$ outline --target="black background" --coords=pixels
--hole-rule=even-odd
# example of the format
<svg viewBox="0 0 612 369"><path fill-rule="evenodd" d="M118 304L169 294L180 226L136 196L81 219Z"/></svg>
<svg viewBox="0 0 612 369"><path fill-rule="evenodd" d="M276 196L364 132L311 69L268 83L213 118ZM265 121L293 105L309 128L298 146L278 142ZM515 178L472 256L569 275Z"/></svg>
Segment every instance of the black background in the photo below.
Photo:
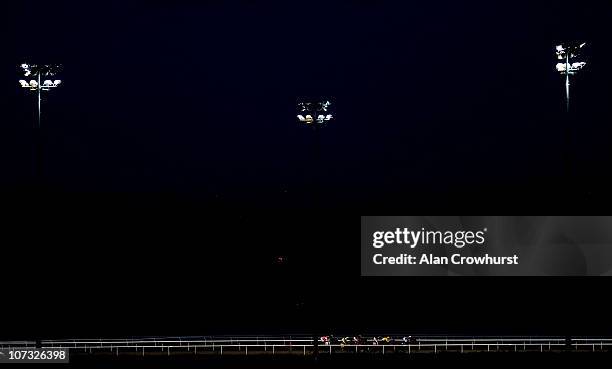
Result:
<svg viewBox="0 0 612 369"><path fill-rule="evenodd" d="M430 2L426 4L384 1L156 1L56 2L26 1L2 5L2 57L0 61L0 155L3 222L0 261L2 336L6 338L97 336L190 335L221 333L400 332L464 334L610 334L612 329L606 304L607 278L359 278L359 215L453 214L605 214L609 208L610 112L610 6L600 2ZM46 97L43 113L44 187L32 184L32 129L34 100L17 85L19 63L43 61L64 63L63 85ZM563 115L563 83L554 69L554 45L565 38L591 41L588 68L575 80L573 113ZM335 96L337 119L319 133L321 157L314 155L315 135L292 119L297 96Z"/></svg>

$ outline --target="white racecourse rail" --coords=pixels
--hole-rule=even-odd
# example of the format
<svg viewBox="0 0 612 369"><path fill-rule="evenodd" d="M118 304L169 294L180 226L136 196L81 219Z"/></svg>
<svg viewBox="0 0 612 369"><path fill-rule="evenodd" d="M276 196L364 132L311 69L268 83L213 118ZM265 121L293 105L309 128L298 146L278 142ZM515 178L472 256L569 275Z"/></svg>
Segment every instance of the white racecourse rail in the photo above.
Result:
<svg viewBox="0 0 612 369"><path fill-rule="evenodd" d="M475 352L517 352L521 351L538 352L563 351L612 351L612 338L578 337L551 337L489 336L483 337L473 336L361 336L357 342L350 339L343 342L340 337L330 337L328 342L323 342L319 337L297 336L230 336L131 338L107 339L102 338L90 339L72 339L32 341L0 341L0 348L61 348L70 349L72 353L88 353L137 354L141 355L162 353L167 355L183 353L225 355L234 354L250 355L257 354L297 354L301 355L365 353L380 354L402 353Z"/></svg>

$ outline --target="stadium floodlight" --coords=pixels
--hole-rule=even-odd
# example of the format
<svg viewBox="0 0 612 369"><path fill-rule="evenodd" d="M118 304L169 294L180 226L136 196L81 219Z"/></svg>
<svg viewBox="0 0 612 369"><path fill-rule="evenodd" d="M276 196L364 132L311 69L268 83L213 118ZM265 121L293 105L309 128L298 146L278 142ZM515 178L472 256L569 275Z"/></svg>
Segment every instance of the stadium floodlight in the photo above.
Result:
<svg viewBox="0 0 612 369"><path fill-rule="evenodd" d="M20 66L25 77L34 77L29 82L25 80L19 80L20 85L21 87L37 93L37 101L38 103L37 108L38 113L37 128L40 128L41 124L41 114L42 94L44 91L48 91L59 86L63 82L60 80L55 80L47 79L43 80L43 78L52 77L59 73L62 65L39 65L23 63Z"/></svg>
<svg viewBox="0 0 612 369"><path fill-rule="evenodd" d="M320 99L305 99L307 98L298 100L297 107L297 117L299 122L316 127L322 126L326 123L330 122L334 117L331 111L333 103L328 99L318 98Z"/></svg>
<svg viewBox="0 0 612 369"><path fill-rule="evenodd" d="M30 65L24 63L24 64L21 65L21 67L24 71L24 76L27 77L31 75L32 73L30 67Z"/></svg>
<svg viewBox="0 0 612 369"><path fill-rule="evenodd" d="M566 109L568 113L570 110L570 76L575 75L586 66L586 62L583 60L582 51L586 45L584 42L580 43L575 42L555 46L557 60L556 69L561 75L565 76L566 104Z"/></svg>
<svg viewBox="0 0 612 369"><path fill-rule="evenodd" d="M314 120L312 116L313 115L308 114L305 116L298 114L298 120L306 124L311 124L315 121Z"/></svg>

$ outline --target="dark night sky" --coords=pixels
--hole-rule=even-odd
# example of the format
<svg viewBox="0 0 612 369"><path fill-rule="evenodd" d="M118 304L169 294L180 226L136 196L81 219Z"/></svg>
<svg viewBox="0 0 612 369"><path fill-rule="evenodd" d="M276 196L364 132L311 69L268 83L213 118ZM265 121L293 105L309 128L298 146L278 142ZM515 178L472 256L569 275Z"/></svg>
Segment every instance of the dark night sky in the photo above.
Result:
<svg viewBox="0 0 612 369"><path fill-rule="evenodd" d="M562 104L561 83L553 68L552 47L561 38L592 40L593 63L575 85L577 105L589 117L574 142L581 159L597 167L608 153L602 141L610 115L610 77L603 67L610 58L605 24L608 5L574 5L568 15L559 1L535 5L524 2L435 2L425 6L382 1L328 1L280 2L232 1L50 2L23 1L9 9L3 65L2 101L6 105L2 128L3 185L14 186L27 181L32 101L19 90L15 66L24 61L43 60L65 64L64 86L51 94L45 107L47 170L49 183L69 191L103 191L203 193L231 198L243 194L250 199L273 196L273 204L298 203L312 174L312 136L293 120L296 97L306 95L336 96L338 120L322 134L322 162L316 167L332 197L339 196L349 201L365 196L375 199L382 188L403 191L404 185L452 187L456 185L521 183L550 179L560 175L563 139L558 120ZM278 196L286 189L290 200Z"/></svg>
<svg viewBox="0 0 612 369"><path fill-rule="evenodd" d="M115 1L24 1L2 3L0 78L0 188L10 205L12 234L22 242L10 252L23 257L30 243L60 244L43 252L53 260L77 256L77 262L33 267L17 272L43 282L50 272L65 281L85 272L92 284L73 285L64 297L93 309L122 309L114 302L118 299L140 311L152 306L172 311L180 306L199 319L197 324L184 320L191 332L252 326L291 327L309 322L328 306L351 300L358 306L329 325L354 326L349 316L363 317L380 306L414 304L396 292L408 280L378 281L358 279L358 215L431 211L545 212L551 209L564 211L567 201L604 212L602 196L609 183L612 74L605 69L610 61L610 6L603 1L432 1L424 3L401 1ZM46 97L43 122L45 180L51 197L37 204L29 195L32 172L32 130L34 99L19 89L17 66L23 62L55 62L64 64L64 85ZM477 298L481 292L460 290L459 282L428 281L413 289L424 309L441 319L437 328L422 322L403 323L402 327L426 329L490 330L485 314L476 326L445 316L446 305L461 293ZM563 116L563 85L554 68L554 45L565 38L591 41L589 66L575 82L575 113L568 119ZM337 119L321 132L321 160L313 159L314 135L293 119L298 96L334 96ZM525 301L573 304L592 297L578 290L572 298L558 295L569 286L579 290L580 281L556 283L548 295L538 295L543 281L527 281L526 297L504 302L507 311L519 309ZM563 177L563 152L570 147L578 186L567 189ZM150 284L138 292L121 286L114 296L110 284L127 280L158 281L161 292ZM255 275L264 287L280 273L288 274L276 289L252 290L245 281ZM317 272L337 281L346 279L346 287L316 287ZM276 253L291 255L288 271L278 271L270 262ZM133 318L138 332L153 333L145 318ZM248 306L255 312L238 319L230 314ZM571 145L563 141L566 121L571 122ZM296 301L305 301L307 312L290 310ZM229 240L225 232L236 237L230 250L219 250ZM556 315L533 329L554 327ZM431 297L432 290L447 291L446 297ZM370 323L369 327L388 327L394 322ZM234 257L245 254L235 264L219 257ZM4 269L2 278L15 275L13 269ZM270 230L284 229L279 236L269 237ZM67 315L66 304L52 308ZM152 248L160 239L169 247ZM473 208L451 208L456 202ZM499 328L516 327L515 320ZM330 208L332 213L311 211ZM171 318L164 327L175 327ZM468 306L458 310L469 315Z"/></svg>

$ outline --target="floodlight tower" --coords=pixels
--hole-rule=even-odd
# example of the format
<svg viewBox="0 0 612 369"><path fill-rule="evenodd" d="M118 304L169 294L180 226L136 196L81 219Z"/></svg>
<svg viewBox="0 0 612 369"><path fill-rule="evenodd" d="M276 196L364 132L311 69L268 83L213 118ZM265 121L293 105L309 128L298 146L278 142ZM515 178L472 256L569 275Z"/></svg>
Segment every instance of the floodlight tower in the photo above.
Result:
<svg viewBox="0 0 612 369"><path fill-rule="evenodd" d="M298 121L306 126L312 127L315 135L315 155L319 157L319 130L328 124L334 118L334 114L332 114L332 109L333 105L331 100L326 98L319 98L315 99L307 98L298 99L297 106L297 115Z"/></svg>
<svg viewBox="0 0 612 369"><path fill-rule="evenodd" d="M331 112L332 102L328 99L299 99L297 105L297 117L300 123L312 126L316 129L323 126L334 118Z"/></svg>
<svg viewBox="0 0 612 369"><path fill-rule="evenodd" d="M297 116L298 122L313 129L314 136L313 141L314 150L313 171L313 185L312 192L315 197L315 202L318 202L318 193L319 181L317 174L321 167L322 162L321 158L320 139L320 130L334 119L332 100L327 98L302 98L297 100Z"/></svg>
<svg viewBox="0 0 612 369"><path fill-rule="evenodd" d="M59 79L51 80L50 78L56 75L59 71L61 67L60 65L41 65L25 64L25 63L20 66L23 71L24 77L28 77L32 78L29 82L25 80L20 80L19 82L22 88L34 91L37 95L37 121L36 128L41 128L41 117L42 93L57 87L63 82Z"/></svg>
<svg viewBox="0 0 612 369"><path fill-rule="evenodd" d="M23 72L24 77L31 78L29 81L23 79L19 81L22 88L27 89L35 93L37 97L37 119L34 125L35 156L34 160L35 164L35 175L37 180L42 182L43 174L43 157L41 125L42 107L42 94L58 87L63 82L58 79L50 79L57 75L61 67L60 65L37 65L24 63L20 66Z"/></svg>
<svg viewBox="0 0 612 369"><path fill-rule="evenodd" d="M572 43L562 44L556 46L557 63L556 68L560 74L565 76L566 104L566 111L570 113L570 75L576 75L586 64L582 57L581 52L586 45L586 43L577 43Z"/></svg>

